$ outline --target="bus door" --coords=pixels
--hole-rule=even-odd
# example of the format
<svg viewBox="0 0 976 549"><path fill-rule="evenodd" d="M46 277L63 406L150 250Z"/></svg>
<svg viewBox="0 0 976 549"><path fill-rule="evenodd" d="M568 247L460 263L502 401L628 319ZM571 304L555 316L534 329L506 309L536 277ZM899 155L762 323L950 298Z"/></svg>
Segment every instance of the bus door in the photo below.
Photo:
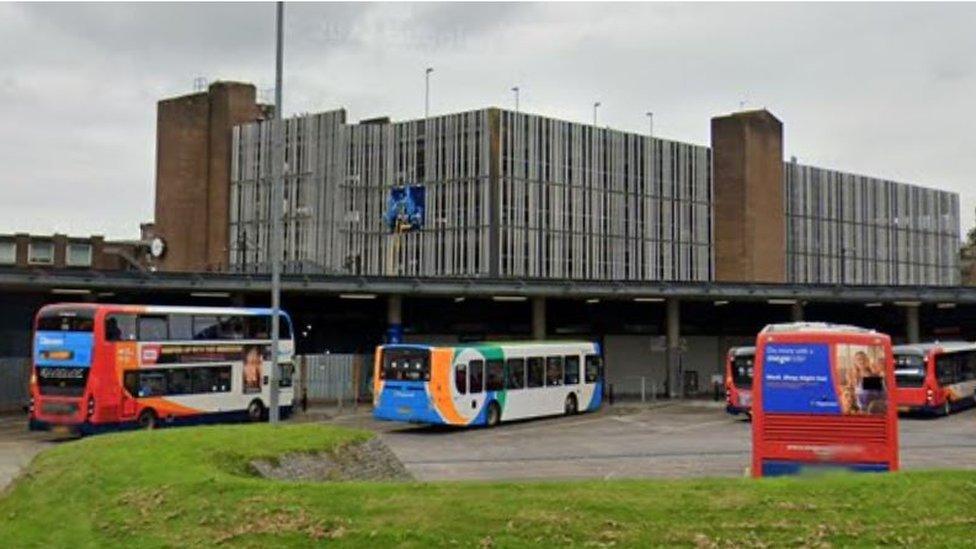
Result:
<svg viewBox="0 0 976 549"><path fill-rule="evenodd" d="M838 468L856 471L892 471L898 468L897 411L891 398L894 379L890 338L886 335L865 330L851 332L852 328L839 329L770 331L764 329L757 341L753 395L753 449L752 472L754 476L772 476Z"/></svg>
<svg viewBox="0 0 976 549"><path fill-rule="evenodd" d="M121 378L119 385L120 397L120 421L135 420L138 412L138 405L137 401L139 381L139 371L138 344L133 341L126 341L109 344L114 347L115 357L115 366Z"/></svg>

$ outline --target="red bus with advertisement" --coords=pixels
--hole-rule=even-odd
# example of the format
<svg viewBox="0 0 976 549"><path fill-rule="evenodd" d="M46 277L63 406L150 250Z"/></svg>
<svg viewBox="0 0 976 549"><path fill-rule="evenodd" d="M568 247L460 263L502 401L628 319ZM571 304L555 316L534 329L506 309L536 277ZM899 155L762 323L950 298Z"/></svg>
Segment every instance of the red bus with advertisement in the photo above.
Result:
<svg viewBox="0 0 976 549"><path fill-rule="evenodd" d="M895 401L899 412L947 416L954 411L976 404L976 344L968 342L934 342L896 346L893 350L895 365Z"/></svg>
<svg viewBox="0 0 976 549"><path fill-rule="evenodd" d="M899 468L897 414L892 397L894 382L893 354L889 335L857 327L820 323L791 323L767 326L757 337L753 392L753 443L752 474L757 477L807 473L827 469L845 469L855 471L895 471Z"/></svg>
<svg viewBox="0 0 976 549"><path fill-rule="evenodd" d="M248 308L143 306L95 304L59 304L42 307L35 319L29 426L33 430L60 430L86 434L115 429L139 427L150 428L165 424L204 423L245 419L256 421L266 418L269 395L271 309ZM291 413L293 396L292 382L294 345L288 316L281 312L278 365L281 412L284 417Z"/></svg>
<svg viewBox="0 0 976 549"><path fill-rule="evenodd" d="M750 346L746 347L734 347L728 350L725 376L726 398L726 412L732 415L744 414L748 416L751 412L753 375L755 351L755 347Z"/></svg>

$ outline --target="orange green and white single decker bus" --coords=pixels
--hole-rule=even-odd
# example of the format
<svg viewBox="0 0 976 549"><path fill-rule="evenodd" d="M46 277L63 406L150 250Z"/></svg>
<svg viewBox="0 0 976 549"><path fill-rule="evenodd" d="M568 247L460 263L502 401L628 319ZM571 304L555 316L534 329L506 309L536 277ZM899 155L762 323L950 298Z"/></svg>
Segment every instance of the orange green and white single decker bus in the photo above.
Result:
<svg viewBox="0 0 976 549"><path fill-rule="evenodd" d="M513 342L464 344L449 346L414 344L391 344L378 347L375 360L374 417L381 420L461 426L493 426L506 421L591 411L601 407L603 392L603 361L599 344L590 342Z"/></svg>
<svg viewBox="0 0 976 549"><path fill-rule="evenodd" d="M976 344L969 342L933 342L895 346L893 350L895 362L895 399L899 412L946 416L956 410L976 405Z"/></svg>
<svg viewBox="0 0 976 549"><path fill-rule="evenodd" d="M240 420L263 420L266 416L269 396L271 309L248 308L188 307L91 304L59 304L43 307L36 316L33 346L33 368L30 385L30 429L35 430L62 430L86 434L122 428L150 428L166 424L201 423ZM293 394L292 383L294 345L289 317L281 312L279 358L280 413L286 417L292 410Z"/></svg>

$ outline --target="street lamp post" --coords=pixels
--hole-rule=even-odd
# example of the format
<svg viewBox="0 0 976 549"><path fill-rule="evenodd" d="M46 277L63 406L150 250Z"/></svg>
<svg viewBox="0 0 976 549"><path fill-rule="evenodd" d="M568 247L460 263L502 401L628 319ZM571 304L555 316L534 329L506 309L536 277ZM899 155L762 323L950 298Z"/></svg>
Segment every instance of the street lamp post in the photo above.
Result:
<svg viewBox="0 0 976 549"><path fill-rule="evenodd" d="M279 1L276 5L276 75L273 135L274 142L272 164L272 199L269 209L271 225L271 240L270 255L272 275L271 290L272 313L271 318L271 365L269 379L269 422L276 425L279 421L279 392L278 381L280 334L279 326L280 308L280 276L282 248L281 220L283 201L284 153L284 133L282 113L283 34L284 4Z"/></svg>
<svg viewBox="0 0 976 549"><path fill-rule="evenodd" d="M649 124L649 136L653 138L653 112L648 111L646 114L647 118L648 116Z"/></svg>
<svg viewBox="0 0 976 549"><path fill-rule="evenodd" d="M511 91L514 92L515 106L515 112L518 113L519 111L519 93L520 89L519 86L515 86L511 88Z"/></svg>
<svg viewBox="0 0 976 549"><path fill-rule="evenodd" d="M598 109L601 105L601 102L598 101L593 104L593 125L595 126L597 125L598 117Z"/></svg>
<svg viewBox="0 0 976 549"><path fill-rule="evenodd" d="M430 104L429 100L430 84L430 75L435 70L431 67L427 67L425 71L425 119L429 117L429 110Z"/></svg>

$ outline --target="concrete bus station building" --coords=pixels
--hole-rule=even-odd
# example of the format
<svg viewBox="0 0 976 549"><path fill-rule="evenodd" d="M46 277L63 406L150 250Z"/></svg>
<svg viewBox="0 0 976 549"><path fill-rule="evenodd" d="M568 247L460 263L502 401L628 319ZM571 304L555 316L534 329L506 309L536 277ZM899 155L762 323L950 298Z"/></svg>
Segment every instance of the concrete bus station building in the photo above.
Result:
<svg viewBox="0 0 976 549"><path fill-rule="evenodd" d="M952 192L802 164L783 155L783 123L765 109L713 117L708 147L491 107L400 122L378 117L351 123L342 109L293 117L285 120L284 305L296 320L299 352L368 352L390 334L408 341L537 338L597 339L604 345L607 377L618 393L637 393L643 380L647 390L674 396L707 392L729 346L751 342L763 324L798 319L850 322L887 331L897 340L976 338L976 290L960 285L959 196ZM158 102L155 231L168 245L155 273L83 274L53 270L27 281L15 272L0 272L0 286L16 291L25 303L57 300L50 292L60 286L88 292L86 299L167 303L267 304L272 123L250 84L217 82L206 91ZM416 230L394 233L385 222L392 188L422 186L424 217Z"/></svg>

